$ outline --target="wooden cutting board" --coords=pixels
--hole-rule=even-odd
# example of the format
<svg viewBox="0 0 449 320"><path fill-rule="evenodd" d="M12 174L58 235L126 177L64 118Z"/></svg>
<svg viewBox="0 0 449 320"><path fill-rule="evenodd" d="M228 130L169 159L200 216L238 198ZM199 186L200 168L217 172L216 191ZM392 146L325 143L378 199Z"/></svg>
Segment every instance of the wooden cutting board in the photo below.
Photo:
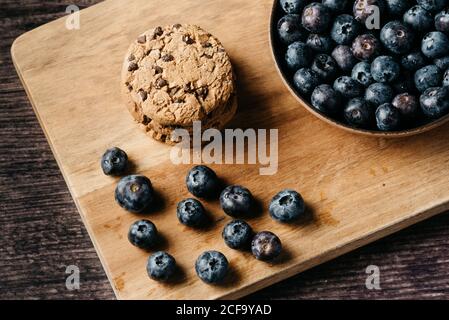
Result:
<svg viewBox="0 0 449 320"><path fill-rule="evenodd" d="M449 125L444 126L426 134L399 140L381 140L353 135L331 127L306 112L288 92L277 73L270 51L268 31L272 0L211 0L197 1L137 0L133 1L109 0L82 11L79 31L65 29L65 18L55 21L22 35L13 44L12 53L16 67L76 204L118 298L127 299L201 299L238 298L401 229L449 208ZM217 201L204 203L216 222L207 230L196 231L178 224L175 212L177 202L189 195L183 182L189 165L173 165L169 158L170 148L149 138L135 125L120 99L119 80L122 58L129 44L140 33L151 27L179 22L198 24L221 39L230 54L238 76L240 109L231 127L279 128L279 171L273 176L259 176L259 165L212 165L213 169L228 183L239 183L248 187L263 205L263 213L248 220L256 230L271 230L279 235L286 251L277 263L269 264L255 260L249 253L231 250L225 246L220 236L223 226L230 220L220 209ZM113 193L117 180L103 175L98 162L104 150L116 145L127 151L134 164L134 171L149 176L164 202L160 210L147 217L155 223L163 236L164 244L159 247L175 255L182 271L177 282L169 284L158 284L147 277L145 267L148 253L131 246L126 236L130 223L144 216L127 213L115 204ZM310 217L292 225L279 224L269 218L266 208L271 197L281 188L294 188L302 193L310 210ZM228 257L232 269L224 284L217 286L206 285L196 277L193 266L197 256L207 248L221 251Z"/></svg>

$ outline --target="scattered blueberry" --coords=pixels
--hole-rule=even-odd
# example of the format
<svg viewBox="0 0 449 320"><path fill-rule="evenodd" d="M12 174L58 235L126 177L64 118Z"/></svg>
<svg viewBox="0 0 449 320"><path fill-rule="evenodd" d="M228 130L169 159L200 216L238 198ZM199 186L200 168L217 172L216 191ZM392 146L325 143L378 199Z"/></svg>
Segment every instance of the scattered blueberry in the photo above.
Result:
<svg viewBox="0 0 449 320"><path fill-rule="evenodd" d="M140 175L131 175L124 177L119 181L115 190L115 199L120 206L129 211L138 213L143 211L149 207L153 202L154 198L154 193L151 182L147 177Z"/></svg>
<svg viewBox="0 0 449 320"><path fill-rule="evenodd" d="M386 4L388 12L391 16L402 16L407 10L410 6L410 0L386 0Z"/></svg>
<svg viewBox="0 0 449 320"><path fill-rule="evenodd" d="M158 251L151 255L148 260L147 265L147 272L150 278L159 281L166 281L170 279L176 271L176 262L173 256L167 253L162 251Z"/></svg>
<svg viewBox="0 0 449 320"><path fill-rule="evenodd" d="M449 8L438 13L435 17L435 27L437 31L440 31L444 33L449 34Z"/></svg>
<svg viewBox="0 0 449 320"><path fill-rule="evenodd" d="M340 68L343 72L349 72L354 66L358 61L357 60L352 53L351 48L345 45L340 45L336 47L335 48L331 55L337 63Z"/></svg>
<svg viewBox="0 0 449 320"><path fill-rule="evenodd" d="M449 87L445 86L446 87L438 87L428 88L420 97L420 103L421 109L425 115L431 118L439 118L448 113L449 111Z"/></svg>
<svg viewBox="0 0 449 320"><path fill-rule="evenodd" d="M449 69L447 69L444 74L443 77L443 86L449 86Z"/></svg>
<svg viewBox="0 0 449 320"><path fill-rule="evenodd" d="M217 178L216 174L213 170L206 166L202 165L197 165L190 169L186 176L186 183L188 191L195 196L201 198L211 198L217 195L219 191L220 185L219 179Z"/></svg>
<svg viewBox="0 0 449 320"><path fill-rule="evenodd" d="M305 95L309 95L318 84L319 84L320 80L319 76L316 72L309 68L301 68L295 73L293 78L294 84L297 90L301 93Z"/></svg>
<svg viewBox="0 0 449 320"><path fill-rule="evenodd" d="M291 222L299 218L304 215L305 211L305 204L303 199L301 195L297 192L293 190L286 189L281 191L274 196L271 201L269 205L269 212L272 218L279 221L284 222Z"/></svg>
<svg viewBox="0 0 449 320"><path fill-rule="evenodd" d="M188 198L183 200L178 203L177 208L177 216L179 221L183 224L191 227L195 227L199 226L205 222L206 218L205 210L202 204L197 200L192 198Z"/></svg>
<svg viewBox="0 0 449 320"><path fill-rule="evenodd" d="M445 56L440 58L434 59L434 64L441 70L447 70L445 69L449 68L449 56Z"/></svg>
<svg viewBox="0 0 449 320"><path fill-rule="evenodd" d="M357 81L361 84L366 87L370 85L374 81L371 74L371 66L369 63L365 62L359 62L359 63L355 65L352 71L351 75L353 79Z"/></svg>
<svg viewBox="0 0 449 320"><path fill-rule="evenodd" d="M433 59L442 57L449 54L449 39L444 33L437 31L427 33L422 40L421 46L421 50L426 57Z"/></svg>
<svg viewBox="0 0 449 320"><path fill-rule="evenodd" d="M109 175L121 175L126 171L128 162L128 158L126 152L119 148L114 147L107 150L103 155L101 161L101 166L104 174Z"/></svg>
<svg viewBox="0 0 449 320"><path fill-rule="evenodd" d="M281 6L286 13L290 13L297 14L301 13L302 10L307 2L306 0L280 0L280 2Z"/></svg>
<svg viewBox="0 0 449 320"><path fill-rule="evenodd" d="M383 83L374 83L370 85L369 85L365 92L365 100L372 106L377 108L380 105L386 103L390 103L392 100L394 96L394 92L392 88L388 85Z"/></svg>
<svg viewBox="0 0 449 320"><path fill-rule="evenodd" d="M362 98L358 97L350 100L348 102L344 109L344 117L347 122L352 126L360 128L366 128L370 126L372 117L372 110L368 103Z"/></svg>
<svg viewBox="0 0 449 320"><path fill-rule="evenodd" d="M242 220L233 220L227 224L224 228L222 232L222 236L227 246L233 249L241 249L249 247L249 244L253 235L253 231L249 224Z"/></svg>
<svg viewBox="0 0 449 320"><path fill-rule="evenodd" d="M197 259L195 265L195 270L199 278L206 283L212 284L221 282L225 277L228 271L229 264L227 259L221 252L215 251L204 251Z"/></svg>
<svg viewBox="0 0 449 320"><path fill-rule="evenodd" d="M153 247L157 243L158 239L158 232L156 227L151 221L147 220L138 220L131 225L128 234L128 239L133 245L142 249L149 249Z"/></svg>
<svg viewBox="0 0 449 320"><path fill-rule="evenodd" d="M380 43L374 35L370 34L359 35L353 42L352 45L352 52L355 57L360 60L366 61L372 59L380 54L381 47Z"/></svg>
<svg viewBox="0 0 449 320"><path fill-rule="evenodd" d="M386 103L379 106L376 111L375 116L376 114L376 121L378 129L382 131L389 131L398 130L400 123L400 114L398 110L389 103Z"/></svg>
<svg viewBox="0 0 449 320"><path fill-rule="evenodd" d="M348 76L341 76L335 80L333 87L336 92L337 92L341 95L346 98L352 98L357 97L363 94L363 88L361 84L359 82Z"/></svg>
<svg viewBox="0 0 449 320"><path fill-rule="evenodd" d="M281 18L278 23L277 27L280 40L286 44L289 44L298 41L303 40L306 36L305 32L301 26L301 19L300 15L292 14L288 14Z"/></svg>
<svg viewBox="0 0 449 320"><path fill-rule="evenodd" d="M418 5L415 5L406 12L404 14L403 19L404 23L413 29L420 32L426 31L430 30L433 26L434 20L430 12Z"/></svg>
<svg viewBox="0 0 449 320"><path fill-rule="evenodd" d="M437 66L433 65L428 65L416 71L414 78L415 85L417 89L421 92L423 92L430 87L434 87L439 86L442 76L440 71Z"/></svg>
<svg viewBox="0 0 449 320"><path fill-rule="evenodd" d="M372 62L371 67L371 73L374 80L378 82L386 83L391 82L398 78L400 73L400 67L396 61L392 57L388 56L379 56Z"/></svg>
<svg viewBox="0 0 449 320"><path fill-rule="evenodd" d="M407 27L398 21L391 21L381 28L380 39L383 44L387 49L396 54L403 54L409 52L413 44L414 37L412 31Z"/></svg>
<svg viewBox="0 0 449 320"><path fill-rule="evenodd" d="M347 9L350 2L349 0L322 0L322 4L327 7L333 12L343 12Z"/></svg>
<svg viewBox="0 0 449 320"><path fill-rule="evenodd" d="M325 31L329 27L331 19L331 14L329 9L321 3L313 2L306 6L303 11L302 16L302 24L305 29L313 33L321 33Z"/></svg>
<svg viewBox="0 0 449 320"><path fill-rule="evenodd" d="M316 72L321 79L326 81L328 80L332 80L334 79L336 75L338 70L338 66L335 60L330 56L326 54L318 54L314 59L311 68L314 72Z"/></svg>
<svg viewBox="0 0 449 320"><path fill-rule="evenodd" d="M317 52L326 53L331 52L334 46L334 44L333 40L329 37L324 35L316 34L310 34L307 38L307 39L306 43L309 48Z"/></svg>
<svg viewBox="0 0 449 320"><path fill-rule="evenodd" d="M303 42L298 41L289 45L286 52L285 59L288 67L293 70L297 70L300 68L310 65L312 58L312 54L310 48Z"/></svg>
<svg viewBox="0 0 449 320"><path fill-rule="evenodd" d="M341 108L341 98L340 94L335 91L329 84L323 84L316 87L313 92L311 96L311 103L313 107L325 114L330 115L334 115L338 113Z"/></svg>
<svg viewBox="0 0 449 320"><path fill-rule="evenodd" d="M336 17L332 26L330 34L332 38L335 42L339 44L344 45L350 44L355 37L359 34L361 28L357 21L350 15L344 14Z"/></svg>
<svg viewBox="0 0 449 320"><path fill-rule="evenodd" d="M419 103L418 99L414 96L409 94L410 93L403 93L398 95L393 99L392 104L395 108L397 108L402 116L407 119L413 119L417 116L419 108Z"/></svg>
<svg viewBox="0 0 449 320"><path fill-rule="evenodd" d="M415 71L425 66L426 64L426 59L420 51L414 51L416 52L412 52L405 55L401 58L401 64L404 69L411 71Z"/></svg>
<svg viewBox="0 0 449 320"><path fill-rule="evenodd" d="M247 188L237 185L232 185L225 188L222 192L220 196L220 204L225 213L231 216L237 217L238 216L244 216L249 214L253 206L253 197L251 193Z"/></svg>
<svg viewBox="0 0 449 320"><path fill-rule="evenodd" d="M417 3L425 9L429 11L434 12L441 10L448 4L447 0L417 0Z"/></svg>
<svg viewBox="0 0 449 320"><path fill-rule="evenodd" d="M280 240L274 233L267 231L263 231L258 233L253 237L251 245L252 254L254 255L256 259L264 261L269 261L275 259L281 253L282 249L282 245Z"/></svg>

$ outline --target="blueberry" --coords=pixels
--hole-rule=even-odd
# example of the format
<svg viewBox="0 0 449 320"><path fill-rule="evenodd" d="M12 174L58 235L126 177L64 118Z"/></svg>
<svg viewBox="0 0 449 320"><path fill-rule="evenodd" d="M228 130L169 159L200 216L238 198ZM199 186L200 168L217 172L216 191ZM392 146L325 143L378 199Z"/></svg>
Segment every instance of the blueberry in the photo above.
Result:
<svg viewBox="0 0 449 320"><path fill-rule="evenodd" d="M411 0L386 0L386 4L388 12L391 16L402 16L405 12L411 6L409 2Z"/></svg>
<svg viewBox="0 0 449 320"><path fill-rule="evenodd" d="M269 212L272 218L279 221L284 222L291 222L299 218L304 215L305 211L305 204L303 199L301 195L297 192L293 190L286 189L281 191L274 196L271 201L269 205Z"/></svg>
<svg viewBox="0 0 449 320"><path fill-rule="evenodd" d="M430 30L433 26L434 20L430 12L418 5L415 5L406 12L404 14L403 19L404 23L413 29L420 32Z"/></svg>
<svg viewBox="0 0 449 320"><path fill-rule="evenodd" d="M344 45L350 44L355 37L359 34L360 30L360 26L355 19L351 16L347 14L343 14L336 17L332 26L330 35L335 42L339 44L346 44Z"/></svg>
<svg viewBox="0 0 449 320"><path fill-rule="evenodd" d="M307 39L306 43L309 48L317 52L327 53L331 51L333 49L334 45L334 44L333 40L329 37L324 35L316 34L310 34Z"/></svg>
<svg viewBox="0 0 449 320"><path fill-rule="evenodd" d="M425 9L429 11L434 12L441 10L447 5L447 0L417 0L417 3Z"/></svg>
<svg viewBox="0 0 449 320"><path fill-rule="evenodd" d="M447 70L446 70L443 76L443 86L449 86L449 69Z"/></svg>
<svg viewBox="0 0 449 320"><path fill-rule="evenodd" d="M197 200L192 198L188 198L183 200L178 203L177 208L177 216L179 221L183 224L191 227L195 227L199 226L205 222L206 218L205 210L202 204Z"/></svg>
<svg viewBox="0 0 449 320"><path fill-rule="evenodd" d="M166 281L170 279L176 271L176 262L173 256L167 253L162 251L158 251L151 255L148 260L147 265L147 272L150 278L159 281Z"/></svg>
<svg viewBox="0 0 449 320"><path fill-rule="evenodd" d="M220 204L225 213L231 216L237 216L248 215L252 209L254 200L252 195L250 191L246 188L238 185L232 185L225 188L222 192L220 196Z"/></svg>
<svg viewBox="0 0 449 320"><path fill-rule="evenodd" d="M220 185L219 179L213 170L206 166L202 165L197 165L190 169L186 176L186 183L188 191L195 196L201 198L211 198L217 195L219 191Z"/></svg>
<svg viewBox="0 0 449 320"><path fill-rule="evenodd" d="M138 213L143 211L148 208L153 203L154 197L154 193L151 182L147 177L140 175L131 175L124 177L119 181L115 190L115 199L120 206L129 211Z"/></svg>
<svg viewBox="0 0 449 320"><path fill-rule="evenodd" d="M428 65L416 71L414 78L415 86L420 92L424 92L427 89L431 87L435 87L439 85L442 78L440 71L437 66L433 65Z"/></svg>
<svg viewBox="0 0 449 320"><path fill-rule="evenodd" d="M371 122L372 116L372 111L370 107L363 98L358 97L350 100L348 102L344 109L344 117L347 122L352 126L360 128L365 128L369 127Z"/></svg>
<svg viewBox="0 0 449 320"><path fill-rule="evenodd" d="M403 54L409 52L412 46L414 37L410 29L398 21L391 21L381 28L380 39L383 44L387 49L396 54Z"/></svg>
<svg viewBox="0 0 449 320"><path fill-rule="evenodd" d="M425 35L425 36L422 40L421 46L421 50L426 57L433 59L442 57L449 54L449 39L444 33L437 31L431 32Z"/></svg>
<svg viewBox="0 0 449 320"><path fill-rule="evenodd" d="M103 155L101 161L101 166L103 171L105 175L118 175L122 174L126 171L127 167L128 159L126 152L116 147L114 147L107 150Z"/></svg>
<svg viewBox="0 0 449 320"><path fill-rule="evenodd" d="M307 2L306 0L280 0L280 3L283 10L287 13L294 13L296 14L301 13L302 10Z"/></svg>
<svg viewBox="0 0 449 320"><path fill-rule="evenodd" d="M312 58L311 50L305 43L297 41L289 45L285 57L285 59L288 67L293 70L297 70L300 68L310 65Z"/></svg>
<svg viewBox="0 0 449 320"><path fill-rule="evenodd" d="M251 250L256 259L264 261L269 261L275 259L281 253L282 249L282 245L280 239L273 233L269 231L263 231L258 233L253 237L251 245Z"/></svg>
<svg viewBox="0 0 449 320"><path fill-rule="evenodd" d="M417 116L419 108L419 104L418 99L414 96L408 93L403 93L398 95L393 99L392 104L400 113L405 119L413 119Z"/></svg>
<svg viewBox="0 0 449 320"><path fill-rule="evenodd" d="M379 55L381 50L381 44L374 35L370 34L359 35L353 42L352 45L352 52L356 59L367 61Z"/></svg>
<svg viewBox="0 0 449 320"><path fill-rule="evenodd" d="M400 123L400 114L398 110L389 103L386 103L379 106L376 111L375 116L376 114L376 121L378 129L382 131L389 131L398 130Z"/></svg>
<svg viewBox="0 0 449 320"><path fill-rule="evenodd" d="M335 60L340 68L343 72L349 72L354 66L357 62L357 60L353 55L351 50L350 47L343 45L338 45L333 51L331 55Z"/></svg>
<svg viewBox="0 0 449 320"><path fill-rule="evenodd" d="M253 231L249 224L242 220L233 220L227 224L224 228L222 232L222 236L227 246L233 249L243 249L248 247L252 237Z"/></svg>
<svg viewBox="0 0 449 320"><path fill-rule="evenodd" d="M362 22L360 23L365 23L368 18L372 16L374 12L372 8L374 8L371 6L377 6L378 9L379 7L379 12L382 18L382 14L385 13L386 9L386 5L384 0L356 0L355 2L354 0L353 11L353 15L357 21Z"/></svg>
<svg viewBox="0 0 449 320"><path fill-rule="evenodd" d="M420 103L421 109L425 115L431 118L439 118L448 113L449 111L449 87L438 87L428 88L420 97Z"/></svg>
<svg viewBox="0 0 449 320"><path fill-rule="evenodd" d="M366 89L365 94L365 99L371 106L376 107L377 107L382 104L391 102L394 96L394 92L392 88L388 85L383 83L373 83Z"/></svg>
<svg viewBox="0 0 449 320"><path fill-rule="evenodd" d="M318 54L314 59L314 60L312 64L311 69L318 74L320 78L326 81L326 80L330 80L334 79L337 73L338 69L338 67L336 61L330 56L326 54Z"/></svg>
<svg viewBox="0 0 449 320"><path fill-rule="evenodd" d="M306 6L303 11L302 16L302 24L304 28L313 33L321 33L327 30L331 20L331 14L329 9L321 3L313 2Z"/></svg>
<svg viewBox="0 0 449 320"><path fill-rule="evenodd" d="M416 52L412 52L405 55L401 58L401 64L404 69L411 71L415 71L421 68L421 67L425 66L426 62L426 59L420 51L414 51Z"/></svg>
<svg viewBox="0 0 449 320"><path fill-rule="evenodd" d="M300 15L292 14L288 14L281 18L278 22L277 28L279 37L283 43L288 44L298 41L303 40L306 36L305 30L302 29L301 24L301 19Z"/></svg>
<svg viewBox="0 0 449 320"><path fill-rule="evenodd" d="M434 62L435 65L441 70L447 70L445 69L449 68L449 56L445 56L445 57L435 59Z"/></svg>
<svg viewBox="0 0 449 320"><path fill-rule="evenodd" d="M319 83L320 82L320 78L318 74L316 72L309 68L300 68L294 75L293 79L296 89L301 93L308 96Z"/></svg>
<svg viewBox="0 0 449 320"><path fill-rule="evenodd" d="M158 240L158 232L156 227L151 221L147 220L138 220L131 225L128 234L128 239L130 243L137 247L144 249L149 249L155 246Z"/></svg>
<svg viewBox="0 0 449 320"><path fill-rule="evenodd" d="M346 98L353 98L359 96L363 94L363 88L359 82L348 76L341 76L335 80L333 87L335 91L339 93L341 95Z"/></svg>
<svg viewBox="0 0 449 320"><path fill-rule="evenodd" d="M369 63L365 62L359 62L359 63L355 65L352 71L351 75L353 79L357 81L361 84L366 87L373 83L373 79L371 73L371 66Z"/></svg>
<svg viewBox="0 0 449 320"><path fill-rule="evenodd" d="M316 87L313 92L311 96L311 103L313 107L325 114L329 115L333 115L337 114L341 107L341 98L340 94L335 91L329 84L323 84Z"/></svg>
<svg viewBox="0 0 449 320"><path fill-rule="evenodd" d="M371 73L375 81L385 83L391 82L398 78L400 73L400 67L396 61L392 57L388 56L379 56L372 62L371 67Z"/></svg>
<svg viewBox="0 0 449 320"><path fill-rule="evenodd" d="M436 15L434 19L435 21L435 27L437 31L439 31L449 34L449 8L440 12Z"/></svg>
<svg viewBox="0 0 449 320"><path fill-rule="evenodd" d="M221 282L225 277L228 271L229 264L227 259L221 252L215 251L204 251L197 259L195 265L195 270L199 278L206 283L212 284Z"/></svg>
<svg viewBox="0 0 449 320"><path fill-rule="evenodd" d="M333 12L344 12L348 8L350 0L322 0L322 4L328 8Z"/></svg>

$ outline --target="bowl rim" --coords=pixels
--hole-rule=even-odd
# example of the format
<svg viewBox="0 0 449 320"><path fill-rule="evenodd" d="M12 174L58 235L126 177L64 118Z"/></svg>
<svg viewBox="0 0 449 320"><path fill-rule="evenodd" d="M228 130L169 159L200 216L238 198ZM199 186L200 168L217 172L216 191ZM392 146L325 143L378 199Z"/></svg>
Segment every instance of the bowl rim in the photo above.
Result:
<svg viewBox="0 0 449 320"><path fill-rule="evenodd" d="M397 138L411 136L426 132L440 126L449 121L449 114L446 115L436 120L414 128L404 130L392 131L381 131L358 128L352 127L344 123L327 116L320 112L312 106L304 99L299 94L292 85L283 69L281 67L282 62L276 54L274 46L276 36L277 36L276 32L277 21L275 20L277 11L279 8L281 11L279 0L274 0L271 10L269 25L269 39L270 51L275 64L276 69L282 80L285 86L293 97L308 111L318 118L331 125L352 133L373 137L388 138Z"/></svg>

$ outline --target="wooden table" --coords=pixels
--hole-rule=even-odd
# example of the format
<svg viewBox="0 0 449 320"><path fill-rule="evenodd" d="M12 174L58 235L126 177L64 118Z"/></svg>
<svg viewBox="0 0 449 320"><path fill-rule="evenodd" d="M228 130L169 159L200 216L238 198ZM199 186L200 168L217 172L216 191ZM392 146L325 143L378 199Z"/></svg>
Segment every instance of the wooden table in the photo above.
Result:
<svg viewBox="0 0 449 320"><path fill-rule="evenodd" d="M52 154L14 70L9 53L11 42L22 33L63 15L70 1L43 2L39 1L1 1L1 26L0 102L0 235L0 298L82 298L113 299L114 295L66 187ZM355 298L449 298L449 280L446 275L449 268L449 214L443 214L411 228L254 294L249 298L288 299ZM81 290L70 291L65 288L65 269L67 265L77 265L81 272ZM378 265L381 272L381 290L367 290L365 286L366 275L365 270L368 265ZM75 3L82 8L95 2L85 0Z"/></svg>

